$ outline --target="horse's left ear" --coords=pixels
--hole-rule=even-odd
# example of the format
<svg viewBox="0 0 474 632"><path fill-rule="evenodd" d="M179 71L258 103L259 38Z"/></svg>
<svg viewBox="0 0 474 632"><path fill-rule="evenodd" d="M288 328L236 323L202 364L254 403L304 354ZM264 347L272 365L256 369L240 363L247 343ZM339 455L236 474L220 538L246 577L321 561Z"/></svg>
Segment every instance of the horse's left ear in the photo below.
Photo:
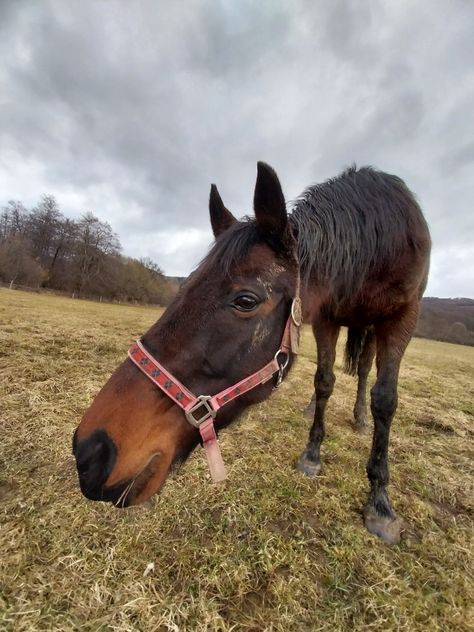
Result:
<svg viewBox="0 0 474 632"><path fill-rule="evenodd" d="M263 162L257 162L257 177L254 196L254 208L256 219L263 232L282 241L284 237L287 225L287 215L284 196L282 190L277 174L270 166Z"/></svg>
<svg viewBox="0 0 474 632"><path fill-rule="evenodd" d="M209 202L209 207L211 223L214 235L216 239L224 231L237 221L230 211L225 206L222 200L215 184L211 184L211 188Z"/></svg>

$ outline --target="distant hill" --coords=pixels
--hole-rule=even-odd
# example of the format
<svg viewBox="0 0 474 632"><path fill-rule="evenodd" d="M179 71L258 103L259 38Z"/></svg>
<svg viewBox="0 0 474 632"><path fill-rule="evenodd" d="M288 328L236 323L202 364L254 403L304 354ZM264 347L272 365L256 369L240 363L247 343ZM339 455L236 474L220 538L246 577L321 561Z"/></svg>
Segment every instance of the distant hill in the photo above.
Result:
<svg viewBox="0 0 474 632"><path fill-rule="evenodd" d="M445 298L425 297L422 302L422 307L418 323L415 332L415 336L460 344L474 346L474 300L467 298L457 298L451 299Z"/></svg>

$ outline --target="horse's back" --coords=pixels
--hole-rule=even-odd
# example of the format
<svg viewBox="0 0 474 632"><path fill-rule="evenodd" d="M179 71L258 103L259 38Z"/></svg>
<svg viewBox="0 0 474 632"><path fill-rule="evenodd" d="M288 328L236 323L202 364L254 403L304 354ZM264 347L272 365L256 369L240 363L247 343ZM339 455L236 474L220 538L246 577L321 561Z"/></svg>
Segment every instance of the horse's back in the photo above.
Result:
<svg viewBox="0 0 474 632"><path fill-rule="evenodd" d="M342 320L349 320L354 314L369 321L420 298L425 288L429 264L430 238L428 227L414 195L399 177L367 167L359 169L352 167L337 177L320 184L309 187L297 201L291 218L297 228L300 261L308 286L319 293L324 289L328 298L326 308L338 313Z"/></svg>

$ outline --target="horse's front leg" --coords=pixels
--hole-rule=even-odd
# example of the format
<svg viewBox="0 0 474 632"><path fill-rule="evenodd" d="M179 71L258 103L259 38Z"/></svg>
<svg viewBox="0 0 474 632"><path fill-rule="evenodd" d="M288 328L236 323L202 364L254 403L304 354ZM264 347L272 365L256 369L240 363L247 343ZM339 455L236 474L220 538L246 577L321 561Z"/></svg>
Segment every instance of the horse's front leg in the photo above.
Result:
<svg viewBox="0 0 474 632"><path fill-rule="evenodd" d="M366 528L389 544L399 543L403 521L393 511L387 491L389 480L388 451L390 428L397 406L397 388L400 363L416 322L418 305L414 305L407 309L399 320L385 323L376 327L377 349L376 363L377 367L377 379L371 391L371 409L374 421L374 431L371 451L367 466L367 473L370 484L369 496L364 509L364 517Z"/></svg>
<svg viewBox="0 0 474 632"><path fill-rule="evenodd" d="M299 471L308 476L315 476L321 472L320 449L325 433L324 419L327 402L333 391L335 379L333 368L335 357L336 345L340 328L332 322L322 319L313 325L313 330L317 344L317 370L315 376L315 399L314 420L310 431L308 444L298 460L296 466Z"/></svg>

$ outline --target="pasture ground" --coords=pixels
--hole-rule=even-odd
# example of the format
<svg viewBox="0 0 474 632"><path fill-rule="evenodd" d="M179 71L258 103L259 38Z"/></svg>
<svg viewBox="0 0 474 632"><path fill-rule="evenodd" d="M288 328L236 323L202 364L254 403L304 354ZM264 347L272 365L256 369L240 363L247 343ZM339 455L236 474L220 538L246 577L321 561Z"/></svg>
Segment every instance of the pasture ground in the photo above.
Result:
<svg viewBox="0 0 474 632"><path fill-rule="evenodd" d="M125 354L130 342L160 315L156 308L117 306L0 289L0 528L0 628L7 630L161 631L172 630L365 630L472 630L474 595L473 573L473 492L474 348L422 340L412 341L401 371L399 407L391 442L391 495L395 508L407 521L400 546L387 547L364 530L360 513L367 491L365 468L371 437L354 434L349 423L355 394L355 381L341 372L342 343L338 358L336 389L328 409L328 434L324 446L324 473L316 480L304 479L292 467L306 440L308 425L301 413L311 394L314 369L314 345L309 331L304 331L302 353L294 372L277 393L222 434L221 443L230 478L224 486L211 486L203 454L196 452L167 485L151 507L119 511L108 505L88 502L79 494L71 451L71 436L84 408ZM144 577L148 563L154 563L154 570Z"/></svg>

